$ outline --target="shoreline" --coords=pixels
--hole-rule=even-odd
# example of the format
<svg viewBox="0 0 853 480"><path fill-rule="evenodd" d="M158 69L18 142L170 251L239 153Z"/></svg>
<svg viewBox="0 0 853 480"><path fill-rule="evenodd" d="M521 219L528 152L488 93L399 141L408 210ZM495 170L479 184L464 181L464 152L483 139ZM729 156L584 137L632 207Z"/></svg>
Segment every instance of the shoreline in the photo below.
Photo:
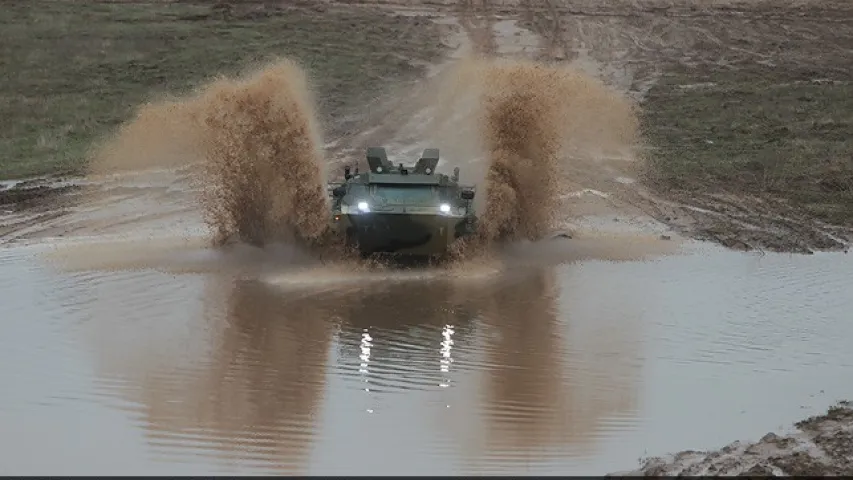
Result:
<svg viewBox="0 0 853 480"><path fill-rule="evenodd" d="M853 402L841 401L828 408L826 413L809 417L796 422L792 433L782 435L770 432L755 442L735 441L719 449L710 451L685 450L677 453L645 458L638 469L611 473L604 476L691 476L698 475L731 476L749 475L772 476L832 476L853 474Z"/></svg>

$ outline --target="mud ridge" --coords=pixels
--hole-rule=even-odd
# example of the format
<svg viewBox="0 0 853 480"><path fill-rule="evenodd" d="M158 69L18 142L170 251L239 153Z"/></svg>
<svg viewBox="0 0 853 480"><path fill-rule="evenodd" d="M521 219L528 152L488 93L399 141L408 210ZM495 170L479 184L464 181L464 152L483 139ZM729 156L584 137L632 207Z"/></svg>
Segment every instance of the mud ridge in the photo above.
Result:
<svg viewBox="0 0 853 480"><path fill-rule="evenodd" d="M757 442L751 443L737 441L718 450L709 452L683 451L676 454L646 459L638 470L610 474L609 476L637 475L646 476L718 475L723 476L737 475L792 476L806 475L811 476L848 475L853 474L853 403L844 401L828 409L827 413L800 421L795 424L796 431L786 435L768 433Z"/></svg>
<svg viewBox="0 0 853 480"><path fill-rule="evenodd" d="M63 195L80 190L80 186L72 185L55 186L46 184L33 184L31 185L17 185L7 188L0 187L0 205L5 206L9 206L16 210L20 210L38 206L50 206L52 201L56 200Z"/></svg>

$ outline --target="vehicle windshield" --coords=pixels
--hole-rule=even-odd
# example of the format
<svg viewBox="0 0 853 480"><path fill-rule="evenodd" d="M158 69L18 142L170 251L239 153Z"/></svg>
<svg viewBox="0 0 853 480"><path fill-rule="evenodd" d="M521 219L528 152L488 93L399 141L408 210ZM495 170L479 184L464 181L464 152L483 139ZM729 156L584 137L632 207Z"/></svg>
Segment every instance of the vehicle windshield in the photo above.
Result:
<svg viewBox="0 0 853 480"><path fill-rule="evenodd" d="M403 204L426 205L432 205L436 203L437 199L437 193L434 187L421 185L415 186L383 185L378 185L373 188L373 198L380 204Z"/></svg>

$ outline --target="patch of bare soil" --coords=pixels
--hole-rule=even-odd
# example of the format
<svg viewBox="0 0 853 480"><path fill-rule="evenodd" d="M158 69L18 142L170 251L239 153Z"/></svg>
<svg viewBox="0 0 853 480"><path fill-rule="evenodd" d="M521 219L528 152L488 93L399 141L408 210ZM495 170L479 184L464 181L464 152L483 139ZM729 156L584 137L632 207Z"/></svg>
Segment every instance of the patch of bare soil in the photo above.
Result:
<svg viewBox="0 0 853 480"><path fill-rule="evenodd" d="M697 475L736 476L836 476L853 474L853 403L842 402L830 408L826 414L809 418L795 424L796 432L786 435L769 433L755 443L735 442L713 452L684 451L673 455L645 459L641 467L634 471L609 474L612 476L634 475L651 476L692 476Z"/></svg>

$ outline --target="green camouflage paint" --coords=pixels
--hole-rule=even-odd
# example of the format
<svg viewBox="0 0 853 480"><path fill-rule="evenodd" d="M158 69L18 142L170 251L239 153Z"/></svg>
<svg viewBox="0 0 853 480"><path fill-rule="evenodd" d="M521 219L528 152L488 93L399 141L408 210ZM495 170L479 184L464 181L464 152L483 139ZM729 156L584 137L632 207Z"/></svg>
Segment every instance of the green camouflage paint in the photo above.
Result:
<svg viewBox="0 0 853 480"><path fill-rule="evenodd" d="M476 224L473 201L475 191L473 187L459 185L457 168L451 176L435 172L439 159L439 149L425 149L415 166L393 165L388 161L384 147L371 147L366 150L370 172L351 174L350 167L345 167L345 183L331 185L332 205L332 228L335 233L345 238L347 244L358 249L363 256L378 253L418 256L442 256L448 253L452 244L459 238L474 233Z"/></svg>

